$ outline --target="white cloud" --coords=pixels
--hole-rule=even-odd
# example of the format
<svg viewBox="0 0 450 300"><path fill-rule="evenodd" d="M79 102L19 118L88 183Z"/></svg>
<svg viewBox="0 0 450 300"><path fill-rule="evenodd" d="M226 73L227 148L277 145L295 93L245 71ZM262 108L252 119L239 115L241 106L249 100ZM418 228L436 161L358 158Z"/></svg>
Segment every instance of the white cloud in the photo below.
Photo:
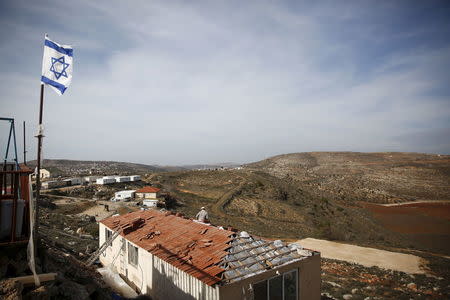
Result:
<svg viewBox="0 0 450 300"><path fill-rule="evenodd" d="M431 149L395 138L436 127L435 121L450 115L449 102L441 100L428 91L442 84L442 77L433 77L433 72L450 61L447 49L398 51L367 67L367 76L359 77L357 70L361 68L354 56L364 47L342 39L331 43L322 19L336 17L333 22L346 22L356 16L349 6L333 16L330 9L317 8L303 12L268 3L247 5L240 9L223 4L191 5L176 3L141 2L132 6L122 1L107 5L84 1L81 6L65 3L47 11L38 5L26 8L32 13L53 15L62 8L66 13L57 15L55 23L65 22L65 27L55 35L69 43L73 39L76 48L74 81L66 96L58 97L47 91L45 111L47 134L45 148L47 157L116 160L168 164L231 161L249 161L284 152L328 150L381 151L389 150L424 151ZM29 74L0 73L2 94L1 104L7 114L30 121L37 119L38 89L35 70L22 66ZM41 18L43 25L30 29L28 22L18 29L19 35L7 38L15 44L31 43L28 52L40 51L41 47L28 38L22 41L20 32L29 37L40 34L41 27L50 26ZM0 53L14 54L4 45ZM445 145L432 151L450 151ZM33 61L41 58L39 53L32 56ZM357 8L357 13L366 12L363 8Z"/></svg>

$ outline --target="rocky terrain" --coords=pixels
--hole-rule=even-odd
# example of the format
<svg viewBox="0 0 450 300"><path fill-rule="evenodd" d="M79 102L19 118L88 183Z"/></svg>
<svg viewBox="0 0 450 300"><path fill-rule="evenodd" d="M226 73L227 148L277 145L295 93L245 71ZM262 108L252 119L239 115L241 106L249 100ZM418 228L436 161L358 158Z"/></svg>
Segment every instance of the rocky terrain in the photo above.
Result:
<svg viewBox="0 0 450 300"><path fill-rule="evenodd" d="M39 255L36 260L36 270L39 274L46 273L57 273L55 280L45 282L39 287L35 287L34 284L24 285L11 279L6 279L30 274L28 267L26 256L26 248L22 247L12 247L7 249L3 249L7 255L1 256L0 281L0 299L10 300L25 299L67 299L71 300L86 299L112 299L113 291L106 285L101 276L93 267L88 267L72 256L59 248L47 243L47 239L43 239L38 247Z"/></svg>
<svg viewBox="0 0 450 300"><path fill-rule="evenodd" d="M258 162L245 165L249 169L263 171L278 178L294 181L312 193L347 202L358 201L365 201L379 203L390 203L421 200L450 200L450 155L439 155L412 153L368 153L346 152L311 152L280 155Z"/></svg>
<svg viewBox="0 0 450 300"><path fill-rule="evenodd" d="M369 268L358 265L336 260L322 259L322 299L418 299L446 299L450 292L450 286L448 281L448 277L441 277L446 275L442 273L432 275L416 275L382 269L375 267Z"/></svg>
<svg viewBox="0 0 450 300"><path fill-rule="evenodd" d="M448 156L397 153L379 154L347 153L336 153L335 159L331 153L303 153L285 155L247 165L241 170L201 171L188 171L152 174L148 179L154 184L162 186L172 194L180 205L176 209L193 217L202 205L208 208L213 223L243 228L257 235L297 239L305 237L313 237L348 242L367 246L408 248L450 254L450 248L445 246L450 244L449 205L445 205L442 216L426 218L409 218L407 222L438 222L442 230L432 237L434 241L425 240L413 232L407 232L388 226L371 210L366 207L363 203L381 203L402 202L414 200L450 200L450 164ZM391 214L388 218L399 219L399 215Z"/></svg>

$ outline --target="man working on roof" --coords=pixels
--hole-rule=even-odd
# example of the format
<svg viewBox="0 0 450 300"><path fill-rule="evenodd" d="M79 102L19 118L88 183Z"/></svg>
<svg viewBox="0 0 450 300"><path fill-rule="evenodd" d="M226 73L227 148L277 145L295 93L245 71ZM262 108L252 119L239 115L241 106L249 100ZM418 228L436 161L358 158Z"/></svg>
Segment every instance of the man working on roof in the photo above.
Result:
<svg viewBox="0 0 450 300"><path fill-rule="evenodd" d="M201 210L197 213L196 218L198 221L203 222L207 222L209 221L209 217L207 211L206 212L205 207L201 207Z"/></svg>

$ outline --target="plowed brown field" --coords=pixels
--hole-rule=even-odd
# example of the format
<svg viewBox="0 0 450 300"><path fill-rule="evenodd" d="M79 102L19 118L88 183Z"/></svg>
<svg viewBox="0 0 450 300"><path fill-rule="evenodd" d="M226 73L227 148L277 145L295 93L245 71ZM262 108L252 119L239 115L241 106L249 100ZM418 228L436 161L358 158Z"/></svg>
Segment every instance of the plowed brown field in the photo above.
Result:
<svg viewBox="0 0 450 300"><path fill-rule="evenodd" d="M429 248L446 254L450 254L450 202L435 203L418 202L420 203L410 203L402 205L392 206L386 206L369 203L362 203L383 226L392 231L400 233L421 243Z"/></svg>

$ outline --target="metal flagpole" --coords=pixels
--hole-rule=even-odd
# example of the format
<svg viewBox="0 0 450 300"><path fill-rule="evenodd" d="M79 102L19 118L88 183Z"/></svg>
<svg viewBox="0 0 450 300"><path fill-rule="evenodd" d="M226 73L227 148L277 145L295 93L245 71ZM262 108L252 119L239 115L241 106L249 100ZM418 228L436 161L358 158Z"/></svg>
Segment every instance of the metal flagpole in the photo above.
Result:
<svg viewBox="0 0 450 300"><path fill-rule="evenodd" d="M41 156L42 144L43 132L42 128L43 108L44 88L44 84L41 84L40 96L40 100L39 123L38 134L36 137L38 138L37 161L36 185L35 218L34 236L35 248L36 249L38 238L39 216L39 203L41 183L40 173L41 165Z"/></svg>
<svg viewBox="0 0 450 300"><path fill-rule="evenodd" d="M23 121L23 146L24 150L23 155L23 160L25 166L26 164L26 151L27 153L26 148L26 123L27 122Z"/></svg>

